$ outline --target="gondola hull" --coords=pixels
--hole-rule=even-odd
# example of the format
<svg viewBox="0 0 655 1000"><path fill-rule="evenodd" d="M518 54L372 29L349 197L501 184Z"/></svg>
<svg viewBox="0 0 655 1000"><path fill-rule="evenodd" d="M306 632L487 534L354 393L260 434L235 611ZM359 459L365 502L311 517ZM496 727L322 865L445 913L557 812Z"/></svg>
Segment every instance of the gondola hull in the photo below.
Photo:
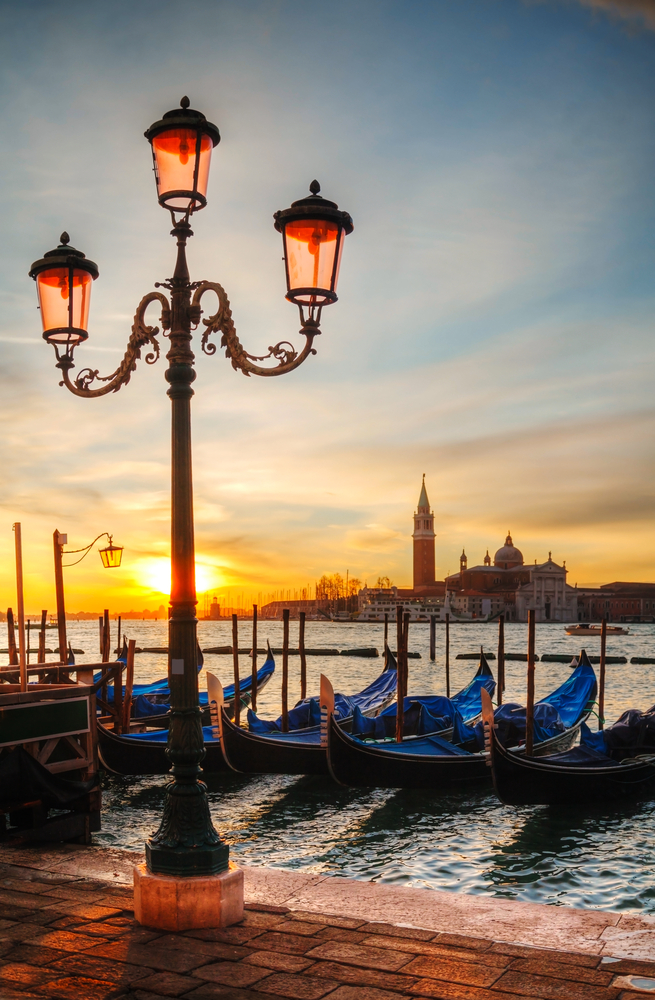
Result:
<svg viewBox="0 0 655 1000"><path fill-rule="evenodd" d="M328 775L326 748L318 742L313 743L290 740L286 734L282 736L267 735L261 736L235 726L222 708L222 752L227 766L236 772L251 773L300 775L304 774L321 775Z"/></svg>
<svg viewBox="0 0 655 1000"><path fill-rule="evenodd" d="M352 787L419 788L437 791L492 781L486 754L476 753L459 756L429 756L425 754L394 750L392 742L381 745L364 743L345 734L331 717L329 723L327 761L329 772L338 783ZM578 735L580 722L569 730L539 744L535 751L541 755L563 751L572 746Z"/></svg>
<svg viewBox="0 0 655 1000"><path fill-rule="evenodd" d="M152 740L131 738L127 735L119 735L112 732L103 725L98 722L98 747L100 760L104 768L113 773L127 776L164 775L170 771L171 764L166 755L166 743ZM200 765L205 773L226 772L227 768L220 746L220 742L217 740L204 743L206 754Z"/></svg>
<svg viewBox="0 0 655 1000"><path fill-rule="evenodd" d="M499 744L494 733L491 769L495 791L499 799L507 805L604 805L608 803L655 797L655 757L634 759L606 766L571 766L551 760L521 757L509 752Z"/></svg>

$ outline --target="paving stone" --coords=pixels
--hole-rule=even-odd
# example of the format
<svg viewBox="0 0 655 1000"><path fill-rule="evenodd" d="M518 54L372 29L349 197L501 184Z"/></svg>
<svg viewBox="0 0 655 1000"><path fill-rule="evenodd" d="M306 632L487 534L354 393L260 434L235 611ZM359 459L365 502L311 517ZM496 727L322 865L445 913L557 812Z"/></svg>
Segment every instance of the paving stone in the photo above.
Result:
<svg viewBox="0 0 655 1000"><path fill-rule="evenodd" d="M443 944L451 945L476 951L487 950L493 942L488 939L455 933L441 932L433 938Z"/></svg>
<svg viewBox="0 0 655 1000"><path fill-rule="evenodd" d="M313 965L314 962L300 956L269 951L254 951L242 961L246 963L251 964L278 971L293 972L299 972L304 970Z"/></svg>
<svg viewBox="0 0 655 1000"><path fill-rule="evenodd" d="M67 974L73 974L85 977L106 980L115 984L127 986L150 975L150 970L140 966L98 958L92 958L85 955L69 955L64 958L50 964L48 968L55 971L60 976Z"/></svg>
<svg viewBox="0 0 655 1000"><path fill-rule="evenodd" d="M138 987L139 991L149 991L153 993L168 996L177 997L184 993L188 993L190 988L190 980L188 976L182 976L174 973L166 972L161 972L153 975L148 975L138 983Z"/></svg>
<svg viewBox="0 0 655 1000"><path fill-rule="evenodd" d="M81 934L65 931L48 931L40 936L31 939L32 943L35 945L59 949L72 952L84 951L98 944L98 939Z"/></svg>
<svg viewBox="0 0 655 1000"><path fill-rule="evenodd" d="M107 1000L118 995L116 985L105 981L81 977L67 977L47 983L45 991L50 996L60 997L64 1000Z"/></svg>
<svg viewBox="0 0 655 1000"><path fill-rule="evenodd" d="M342 983L370 985L397 991L406 991L417 982L416 978L408 975L393 973L372 969L366 969L332 962L322 961L316 963L303 974L310 976L316 976L334 979Z"/></svg>
<svg viewBox="0 0 655 1000"><path fill-rule="evenodd" d="M598 968L604 970L611 971L613 975L639 975L651 978L655 978L655 962L651 962L628 959L621 959L609 961L605 959L601 959Z"/></svg>
<svg viewBox="0 0 655 1000"><path fill-rule="evenodd" d="M610 985L613 975L611 971L602 971L559 962L549 958L534 958L526 959L522 958L513 960L510 967L511 970L542 975L563 979L567 981L575 981L606 986Z"/></svg>
<svg viewBox="0 0 655 1000"><path fill-rule="evenodd" d="M269 975L269 971L244 963L222 962L218 964L205 965L195 969L193 974L196 978L210 981L230 986L247 987Z"/></svg>
<svg viewBox="0 0 655 1000"><path fill-rule="evenodd" d="M495 953L469 950L435 942L428 942L381 936L371 936L365 938L363 943L416 954L463 960L467 962L485 962L486 964L503 968L510 965L511 958Z"/></svg>
<svg viewBox="0 0 655 1000"><path fill-rule="evenodd" d="M194 1000L262 1000L263 995L261 993L236 987L232 987L214 983L206 983L191 992L184 995L184 1000L191 998Z"/></svg>
<svg viewBox="0 0 655 1000"><path fill-rule="evenodd" d="M600 967L601 959L599 955L593 955L536 948L532 947L501 942L494 942L489 950L491 953L495 953L522 958L551 958L557 961L593 968Z"/></svg>
<svg viewBox="0 0 655 1000"><path fill-rule="evenodd" d="M53 888L52 884L45 882L38 882L27 879L8 878L0 880L0 890L15 889L22 892L33 893L37 895L49 892Z"/></svg>
<svg viewBox="0 0 655 1000"><path fill-rule="evenodd" d="M544 998L544 1000L615 1000L619 995L618 989L585 984L557 979L548 977L516 972L510 970L503 973L497 984L498 988L505 991L517 993L521 996Z"/></svg>
<svg viewBox="0 0 655 1000"><path fill-rule="evenodd" d="M312 938L304 937L300 935L284 934L272 932L266 932L256 939L256 947L265 950L276 950L288 953L297 954L303 954L314 947L316 943Z"/></svg>
<svg viewBox="0 0 655 1000"><path fill-rule="evenodd" d="M330 940L345 941L355 944L361 944L369 938L368 934L362 932L330 926L323 926L315 936L320 941ZM377 944L377 941L371 936L373 943Z"/></svg>
<svg viewBox="0 0 655 1000"><path fill-rule="evenodd" d="M0 940L11 940L16 941L27 940L34 937L43 935L44 931L43 926L31 923L12 923L12 925L0 931Z"/></svg>
<svg viewBox="0 0 655 1000"><path fill-rule="evenodd" d="M256 986L259 992L276 995L293 1000L318 1000L330 993L334 995L333 991L339 986L339 982L326 979L319 979L311 980L304 977L287 974L273 974Z"/></svg>
<svg viewBox="0 0 655 1000"><path fill-rule="evenodd" d="M285 933L285 932L309 936L317 934L322 927L314 922L303 921L298 919L293 920L285 920L275 927L276 932Z"/></svg>
<svg viewBox="0 0 655 1000"><path fill-rule="evenodd" d="M271 913L285 914L289 912L289 908L282 905L276 905L261 903L245 903L243 909Z"/></svg>
<svg viewBox="0 0 655 1000"><path fill-rule="evenodd" d="M288 918L291 919L329 925L346 929L356 929L366 924L365 920L312 912L310 911L295 910L288 913Z"/></svg>
<svg viewBox="0 0 655 1000"><path fill-rule="evenodd" d="M307 952L307 957L318 958L389 971L396 971L408 963L415 957L411 954L374 947L367 947L341 942L327 942Z"/></svg>
<svg viewBox="0 0 655 1000"><path fill-rule="evenodd" d="M38 994L21 990L19 991L12 988L3 988L2 1000L44 1000L43 994Z"/></svg>
<svg viewBox="0 0 655 1000"><path fill-rule="evenodd" d="M169 1000L170 994L154 993L148 990L136 988L136 990L132 991L128 994L121 994L123 1000Z"/></svg>
<svg viewBox="0 0 655 1000"><path fill-rule="evenodd" d="M211 958L234 962L241 960L251 954L252 949L241 946L219 942L210 942L197 939L190 939L183 935L170 934L158 939L157 946L163 948L174 948Z"/></svg>
<svg viewBox="0 0 655 1000"><path fill-rule="evenodd" d="M185 931L183 936L209 941L220 941L226 943L243 944L259 936L263 933L264 929L260 927L252 927L234 926L229 928L219 929L210 928L204 929Z"/></svg>
<svg viewBox="0 0 655 1000"><path fill-rule="evenodd" d="M478 963L458 961L431 956L420 956L404 967L404 972L420 977L426 977L453 983L458 983L467 985L488 987L495 983L503 973L503 969Z"/></svg>
<svg viewBox="0 0 655 1000"><path fill-rule="evenodd" d="M29 943L17 943L5 957L5 961L13 961L22 962L34 966L40 966L49 964L67 956L67 953L62 950L39 946L33 946Z"/></svg>
<svg viewBox="0 0 655 1000"><path fill-rule="evenodd" d="M460 984L449 983L426 979L418 982L409 990L410 994L426 998L436 998L436 1000L517 1000L517 996L525 997L525 994L509 993L503 990L482 988Z"/></svg>
<svg viewBox="0 0 655 1000"><path fill-rule="evenodd" d="M92 948L86 953L92 957L108 958L152 969L182 973L187 972L211 960L206 956L183 951L171 948L166 949L159 947L157 941L147 944L134 943L124 936L113 942Z"/></svg>
<svg viewBox="0 0 655 1000"><path fill-rule="evenodd" d="M251 910L246 910L244 914L244 918L242 922L242 926L249 926L266 928L274 926L285 921L286 915L279 913L263 912Z"/></svg>
<svg viewBox="0 0 655 1000"><path fill-rule="evenodd" d="M123 911L120 909L82 902L76 903L71 901L65 905L65 913L76 916L81 920L92 921L103 920L115 916L121 915ZM46 909L55 909L55 907L49 907Z"/></svg>
<svg viewBox="0 0 655 1000"><path fill-rule="evenodd" d="M402 927L387 923L375 922L362 924L359 930L367 935L376 934L426 941L436 939L437 935L432 931L423 930L411 927Z"/></svg>
<svg viewBox="0 0 655 1000"><path fill-rule="evenodd" d="M334 1000L399 1000L397 993L393 993L388 991L369 987L361 987L341 986L329 995Z"/></svg>
<svg viewBox="0 0 655 1000"><path fill-rule="evenodd" d="M37 986L45 982L49 979L56 978L56 974L42 969L36 968L28 964L15 962L9 962L0 966L0 983L4 984L9 983L15 986ZM0 986L0 997L1 995L2 986Z"/></svg>
<svg viewBox="0 0 655 1000"><path fill-rule="evenodd" d="M0 887L0 906L1 910L6 916L5 907L18 906L25 910L40 909L48 904L52 899L24 891L20 891L2 890Z"/></svg>
<svg viewBox="0 0 655 1000"><path fill-rule="evenodd" d="M620 1000L647 1000L648 996L652 996L652 993L639 992L627 991L624 990L619 994Z"/></svg>

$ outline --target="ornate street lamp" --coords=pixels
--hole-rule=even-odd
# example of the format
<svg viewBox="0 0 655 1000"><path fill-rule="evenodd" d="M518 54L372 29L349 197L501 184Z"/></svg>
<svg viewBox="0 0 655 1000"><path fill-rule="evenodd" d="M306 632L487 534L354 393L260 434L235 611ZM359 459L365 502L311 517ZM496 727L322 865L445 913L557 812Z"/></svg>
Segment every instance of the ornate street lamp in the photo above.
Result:
<svg viewBox="0 0 655 1000"><path fill-rule="evenodd" d="M205 207L211 152L220 140L219 130L199 112L190 109L186 96L178 109L167 113L144 133L152 148L159 203L170 212L177 246L177 260L173 278L154 286L169 292L151 291L139 302L125 356L116 371L103 378L96 369L84 368L74 377L74 348L87 338L90 283L98 274L97 266L69 246L68 234L62 234L61 245L33 264L30 273L38 284L45 339L53 344L63 384L76 395L91 398L118 390L129 381L144 348L148 347L145 362L152 365L160 355L159 327L146 324L145 316L148 306L158 301L161 311L160 327L169 342L167 380L172 409L171 615L169 622L169 678L171 694L170 728L167 754L173 766L160 827L146 845L147 868L151 873L180 876L212 875L228 870L228 850L211 823L204 783L199 781L204 750L198 699L195 571L190 409L195 376L191 334L202 322L201 347L206 354L215 355L218 346L210 341L212 334L221 334L220 344L234 367L247 375L278 376L296 369L314 350L312 344L319 331L321 309L337 300L336 289L344 237L354 229L350 216L319 195L320 187L314 180L310 195L275 215L275 227L283 236L288 300L298 305L304 345L299 352L288 342L277 343L263 358L246 353L237 336L227 295L221 285L210 281L190 282L185 253L193 213ZM210 290L218 297L218 310L204 319L200 301ZM277 363L269 367L258 364L271 359Z"/></svg>

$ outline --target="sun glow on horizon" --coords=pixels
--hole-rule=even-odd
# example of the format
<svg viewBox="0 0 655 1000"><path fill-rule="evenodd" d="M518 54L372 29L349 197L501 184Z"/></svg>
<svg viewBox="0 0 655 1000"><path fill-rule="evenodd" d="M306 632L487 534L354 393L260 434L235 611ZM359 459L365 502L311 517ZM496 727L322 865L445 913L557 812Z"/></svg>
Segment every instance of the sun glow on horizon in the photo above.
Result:
<svg viewBox="0 0 655 1000"><path fill-rule="evenodd" d="M135 571L136 578L144 590L167 597L170 597L171 583L171 568L170 559L166 557L154 557L141 560ZM196 592L203 593L224 586L224 582L216 567L203 563L196 562L195 569Z"/></svg>

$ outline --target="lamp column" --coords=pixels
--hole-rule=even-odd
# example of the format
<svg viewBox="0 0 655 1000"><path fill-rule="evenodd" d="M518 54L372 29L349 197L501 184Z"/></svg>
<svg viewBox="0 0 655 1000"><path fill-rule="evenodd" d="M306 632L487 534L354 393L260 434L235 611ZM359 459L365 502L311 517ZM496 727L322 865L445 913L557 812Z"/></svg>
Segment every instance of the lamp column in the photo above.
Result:
<svg viewBox="0 0 655 1000"><path fill-rule="evenodd" d="M205 785L199 781L201 761L205 755L198 695L197 644L191 429L191 401L195 376L194 355L191 349L190 286L185 250L187 238L193 234L187 221L176 224L172 234L177 238L178 253L175 272L169 286L171 293L171 327L166 378L172 406L171 557L171 613L169 623L169 681L171 696L170 728L166 753L172 765L172 779L167 788L160 829L146 843L147 869L154 874L183 877L216 875L229 870L229 850L214 828L210 816Z"/></svg>

